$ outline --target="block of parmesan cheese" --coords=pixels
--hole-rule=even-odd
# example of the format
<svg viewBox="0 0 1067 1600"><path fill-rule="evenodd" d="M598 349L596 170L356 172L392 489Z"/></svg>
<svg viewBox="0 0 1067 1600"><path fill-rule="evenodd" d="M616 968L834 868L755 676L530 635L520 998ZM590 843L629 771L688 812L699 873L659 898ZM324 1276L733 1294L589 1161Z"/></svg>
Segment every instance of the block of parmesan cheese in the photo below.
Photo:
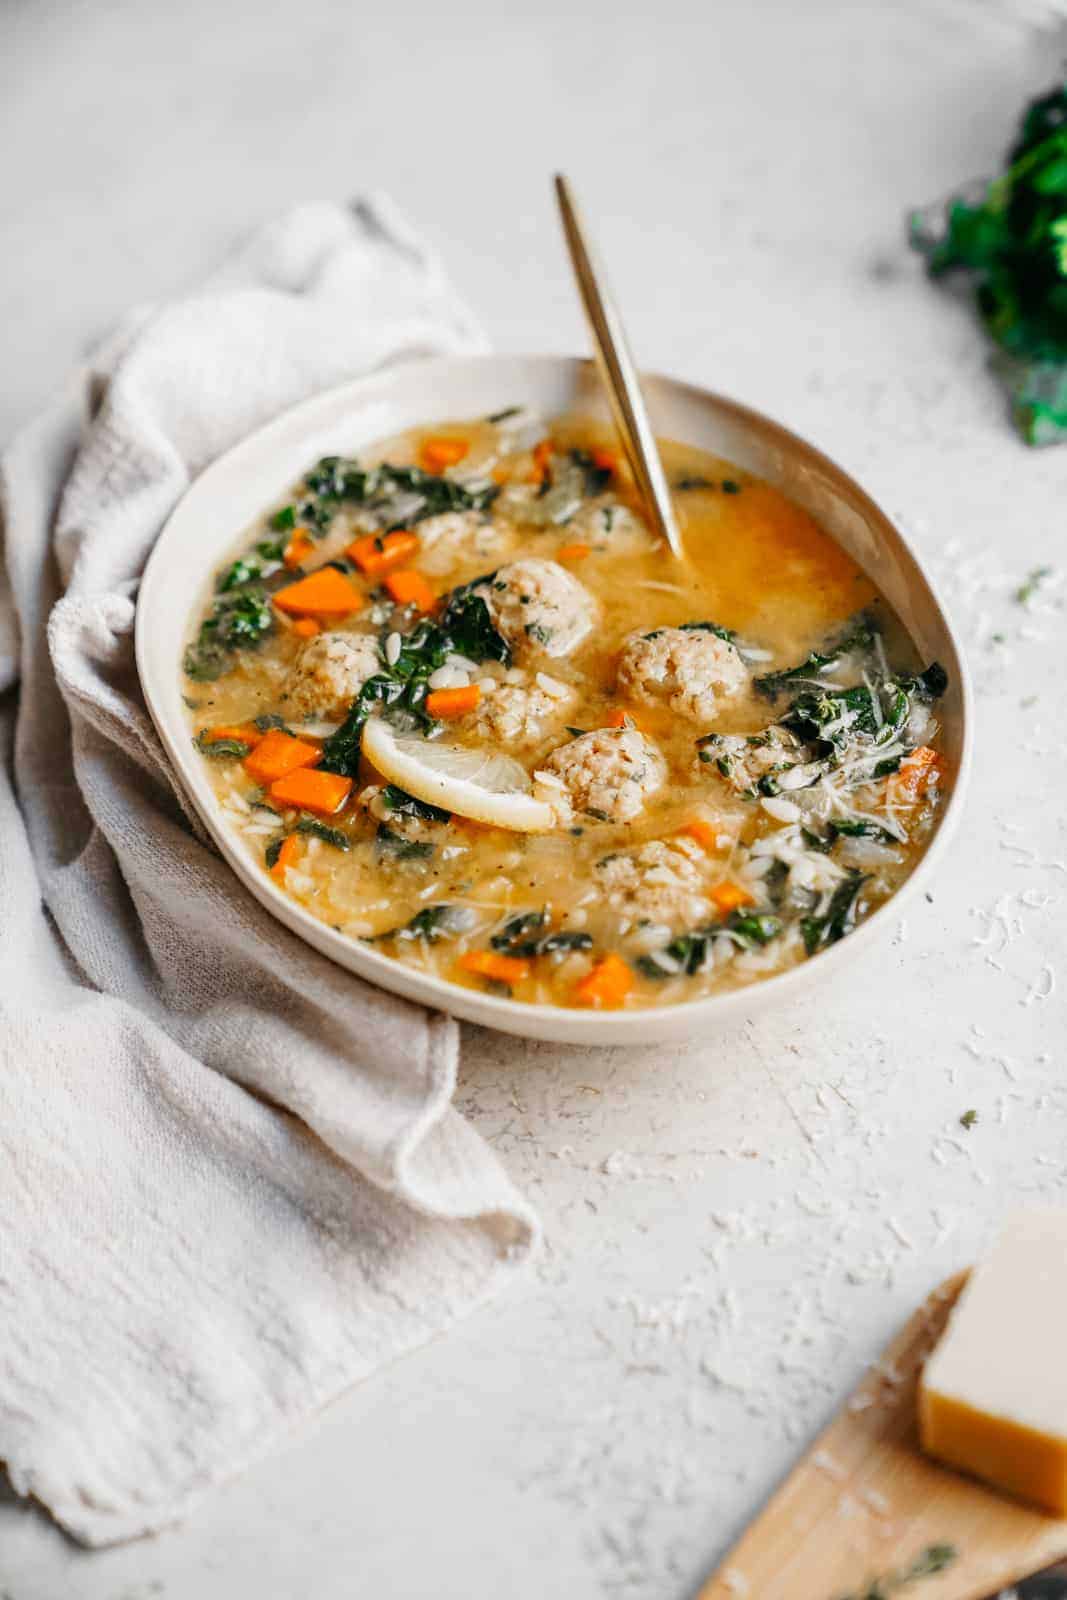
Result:
<svg viewBox="0 0 1067 1600"><path fill-rule="evenodd" d="M920 1436L925 1452L1009 1494L1067 1517L1067 1209L1038 1209L1018 1213L1009 1220L988 1258L972 1272L940 1341L926 1365L919 1391Z"/></svg>

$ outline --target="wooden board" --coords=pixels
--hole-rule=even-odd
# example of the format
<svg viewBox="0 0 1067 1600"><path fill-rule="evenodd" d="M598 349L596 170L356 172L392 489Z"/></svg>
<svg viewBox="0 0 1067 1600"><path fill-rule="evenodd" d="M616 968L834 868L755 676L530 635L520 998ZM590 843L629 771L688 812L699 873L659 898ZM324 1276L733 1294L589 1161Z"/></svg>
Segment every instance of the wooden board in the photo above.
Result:
<svg viewBox="0 0 1067 1600"><path fill-rule="evenodd" d="M902 1590L909 1600L982 1600L1067 1554L1067 1523L1012 1501L922 1456L917 1443L916 1392L921 1364L941 1332L967 1276L961 1273L935 1291L899 1334L699 1593L697 1600L866 1600ZM937 1550L948 1546L955 1552L938 1571Z"/></svg>

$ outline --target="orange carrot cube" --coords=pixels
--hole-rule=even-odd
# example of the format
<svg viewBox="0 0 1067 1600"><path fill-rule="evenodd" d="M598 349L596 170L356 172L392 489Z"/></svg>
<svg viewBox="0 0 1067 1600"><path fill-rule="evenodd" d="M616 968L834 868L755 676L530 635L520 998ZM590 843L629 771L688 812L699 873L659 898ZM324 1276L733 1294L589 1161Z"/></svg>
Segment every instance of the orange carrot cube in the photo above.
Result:
<svg viewBox="0 0 1067 1600"><path fill-rule="evenodd" d="M313 765L321 759L321 751L318 746L299 739L279 729L270 729L244 761L245 769L256 782L265 786L297 769Z"/></svg>
<svg viewBox="0 0 1067 1600"><path fill-rule="evenodd" d="M319 771L304 767L292 771L271 784L269 791L271 799L280 805L308 811L320 816L332 816L341 809L350 794L353 784L351 779L334 773Z"/></svg>
<svg viewBox="0 0 1067 1600"><path fill-rule="evenodd" d="M464 971L512 986L526 979L530 974L531 966L529 961L488 950L473 950L461 957L458 964Z"/></svg>
<svg viewBox="0 0 1067 1600"><path fill-rule="evenodd" d="M633 973L623 958L611 951L598 961L591 971L576 984L574 994L578 1004L598 1009L616 1009L623 1005L634 983Z"/></svg>
<svg viewBox="0 0 1067 1600"><path fill-rule="evenodd" d="M363 608L364 596L356 589L348 576L332 566L324 566L279 590L273 595L273 603L282 612L298 616L309 616L321 619L333 619L343 617Z"/></svg>
<svg viewBox="0 0 1067 1600"><path fill-rule="evenodd" d="M468 454L470 447L469 441L461 438L439 437L431 437L422 442L419 452L419 462L425 471L435 474L441 474L446 468L456 465Z"/></svg>
<svg viewBox="0 0 1067 1600"><path fill-rule="evenodd" d="M430 717L444 719L457 718L475 709L481 700L481 688L477 683L466 686L442 689L430 693L425 700L425 710Z"/></svg>
<svg viewBox="0 0 1067 1600"><path fill-rule="evenodd" d="M410 530L395 530L384 535L369 534L356 539L346 549L346 555L368 576L376 576L393 568L409 558L418 550L420 541L417 534Z"/></svg>
<svg viewBox="0 0 1067 1600"><path fill-rule="evenodd" d="M413 569L402 569L388 575L385 579L385 588L396 603L402 605L412 605L422 613L432 610L437 598L421 573Z"/></svg>

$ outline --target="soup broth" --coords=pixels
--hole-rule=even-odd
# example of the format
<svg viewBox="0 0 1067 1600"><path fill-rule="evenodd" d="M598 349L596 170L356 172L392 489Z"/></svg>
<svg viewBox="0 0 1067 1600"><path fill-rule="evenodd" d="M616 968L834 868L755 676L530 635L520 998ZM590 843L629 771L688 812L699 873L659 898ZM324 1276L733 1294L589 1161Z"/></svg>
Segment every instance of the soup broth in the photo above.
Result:
<svg viewBox="0 0 1067 1600"><path fill-rule="evenodd" d="M866 577L808 515L769 485L697 450L665 440L661 447L687 554L679 565L647 527L626 468L602 427L574 416L545 423L521 411L410 431L353 459L325 458L243 538L194 617L184 665L191 726L227 824L278 887L323 921L401 962L535 1004L640 1007L676 1003L777 973L835 943L898 888L922 852L947 781L935 713L945 674L918 661L904 630Z"/></svg>

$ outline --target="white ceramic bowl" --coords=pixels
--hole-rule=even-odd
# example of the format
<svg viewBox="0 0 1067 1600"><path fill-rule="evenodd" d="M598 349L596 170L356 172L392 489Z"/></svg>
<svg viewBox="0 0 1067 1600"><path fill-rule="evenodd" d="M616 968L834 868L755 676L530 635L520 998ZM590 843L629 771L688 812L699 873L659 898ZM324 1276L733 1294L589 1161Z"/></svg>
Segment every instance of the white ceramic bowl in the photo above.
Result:
<svg viewBox="0 0 1067 1600"><path fill-rule="evenodd" d="M609 1013L524 1004L463 988L393 961L369 945L342 937L283 893L229 832L192 741L183 706L180 664L193 606L201 597L206 581L244 528L324 454L354 454L374 441L426 422L483 415L523 402L548 417L568 411L609 418L591 362L558 357L489 356L438 360L392 369L323 394L287 412L224 455L193 484L166 524L147 565L138 600L135 652L146 699L166 750L223 855L246 888L288 927L326 955L361 977L411 999L502 1031L536 1038L604 1045L672 1040L774 1004L839 971L844 963L881 937L939 860L960 812L970 758L970 698L964 663L932 584L899 531L853 481L818 451L759 414L695 387L659 377L645 380L656 432L718 454L774 484L811 513L872 579L904 622L924 662L940 660L951 682L942 706L945 750L953 772L952 787L923 860L891 901L864 921L848 938L810 960L752 986L679 1005Z"/></svg>

